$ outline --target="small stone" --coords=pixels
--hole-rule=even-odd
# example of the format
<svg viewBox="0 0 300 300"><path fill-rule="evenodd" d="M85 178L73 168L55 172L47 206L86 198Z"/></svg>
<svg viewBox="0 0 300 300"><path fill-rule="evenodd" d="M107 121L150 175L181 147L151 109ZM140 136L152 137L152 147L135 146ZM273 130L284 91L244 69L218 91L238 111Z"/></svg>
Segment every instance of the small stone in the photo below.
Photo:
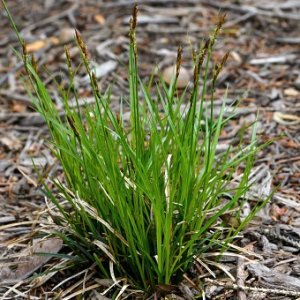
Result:
<svg viewBox="0 0 300 300"><path fill-rule="evenodd" d="M60 43L64 44L74 40L75 36L75 30L72 28L65 28L61 30L58 37Z"/></svg>
<svg viewBox="0 0 300 300"><path fill-rule="evenodd" d="M190 78L190 76L189 72L186 68L182 67L181 66L177 82L177 88L185 88L189 82ZM176 67L174 66L169 66L163 70L162 76L164 80L167 84L170 84L173 76L175 76L175 71Z"/></svg>
<svg viewBox="0 0 300 300"><path fill-rule="evenodd" d="M284 90L284 95L287 96L291 97L295 97L299 96L300 92L293 88L288 88Z"/></svg>

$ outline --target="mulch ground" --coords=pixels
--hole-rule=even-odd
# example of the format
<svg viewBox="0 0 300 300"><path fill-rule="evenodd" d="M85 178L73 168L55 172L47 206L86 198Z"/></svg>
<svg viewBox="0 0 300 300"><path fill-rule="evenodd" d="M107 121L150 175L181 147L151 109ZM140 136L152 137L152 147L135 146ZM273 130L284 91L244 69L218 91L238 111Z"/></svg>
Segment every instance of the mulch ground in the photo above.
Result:
<svg viewBox="0 0 300 300"><path fill-rule="evenodd" d="M240 129L255 120L258 110L259 136L263 141L281 136L258 155L256 166L252 173L253 187L248 196L251 203L276 188L276 192L267 206L242 234L238 242L240 256L226 256L208 271L202 263L196 263L193 271L177 289L168 292L175 299L192 299L203 292L207 299L300 299L300 61L300 1L286 0L204 1L200 0L172 1L140 0L137 35L141 78L148 78L156 65L161 70L174 63L178 45L183 44L184 67L192 74L190 45L197 46L213 29L220 11L227 14L227 20L217 44L213 59L219 59L230 49L231 54L218 83L216 106L220 105L222 96L228 87L228 105L240 99L237 115L223 134L221 142L226 146L239 137ZM98 278L93 267L77 274L73 279L68 271L59 271L39 277L32 277L34 272L40 273L66 262L59 258L49 261L45 258L26 260L36 244L49 250L49 245L36 239L39 229L50 230L52 222L48 216L44 198L39 188L39 181L35 164L42 175L62 176L60 167L47 148L47 129L42 119L33 109L24 84L24 72L22 64L15 54L14 48L19 49L18 43L1 6L0 29L0 299L74 299L84 294L87 299L107 299L113 296L110 291L104 297L100 293L111 285L111 281ZM73 37L75 27L79 30L87 44L100 86L103 90L113 83L112 89L114 104L118 109L118 98L128 90L126 63L128 56L128 23L134 1L122 0L111 1L81 0L37 0L33 1L9 0L8 5L26 43L28 52L35 54L40 68L45 82L57 106L62 107L57 90L57 83L63 85L67 80L63 46L68 45L73 60L78 62L79 56ZM82 101L92 101L88 80L80 70L76 77ZM58 241L52 240L52 252L60 251L61 247ZM131 291L125 291L123 296L129 295Z"/></svg>

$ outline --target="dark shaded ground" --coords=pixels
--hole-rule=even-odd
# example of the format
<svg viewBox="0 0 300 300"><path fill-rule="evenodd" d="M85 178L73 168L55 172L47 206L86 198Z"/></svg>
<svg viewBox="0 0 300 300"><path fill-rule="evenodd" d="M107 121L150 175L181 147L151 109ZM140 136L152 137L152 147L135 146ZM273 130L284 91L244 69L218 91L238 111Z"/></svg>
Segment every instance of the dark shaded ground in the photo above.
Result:
<svg viewBox="0 0 300 300"><path fill-rule="evenodd" d="M213 29L220 10L227 13L227 21L218 42L214 56L218 60L230 49L230 58L220 78L217 95L219 100L229 84L229 103L242 96L237 117L222 137L222 143L227 145L237 137L241 127L253 121L259 109L259 133L263 140L285 134L259 155L256 168L253 173L254 187L248 198L252 201L268 193L272 187L279 187L272 200L253 225L244 234L239 244L243 248L241 253L259 264L248 264L246 259L225 257L222 263L232 275L231 279L224 271L212 268L218 275L214 282L205 282L204 289L208 299L291 299L300 296L300 213L300 23L300 6L298 1L260 1L256 0L238 1L161 1L139 1L139 21L137 37L139 49L140 75L144 78L148 77L156 64L161 69L174 63L178 44L184 45L184 66L192 73L190 59L190 43L195 46ZM43 174L59 174L61 170L45 146L47 130L38 114L33 111L21 79L23 72L22 65L14 53L12 47L20 48L1 6L0 27L0 257L0 299L20 299L28 297L35 299L53 299L55 294L60 292L60 299L71 299L82 293L83 281L94 292L86 294L93 299L102 299L99 293L111 282L98 280L92 269L87 271L85 280L82 274L53 291L54 286L71 274L59 272L46 282L45 276L41 280L25 281L26 274L4 275L8 263L16 259L11 256L27 248L40 226L51 229L51 220L47 218L43 196L37 187L38 183L31 156ZM9 0L8 5L28 46L28 51L34 53L40 66L46 66L51 75L45 72L44 78L57 105L62 106L55 89L55 80L62 84L67 80L63 46L68 43L74 62L79 60L71 28L78 28L85 40L98 73L99 83L103 90L114 81L113 93L117 110L119 96L127 91L127 72L125 66L128 54L128 22L132 7L132 1L63 1L21 1ZM186 299L192 299L189 291L193 292L202 278L214 278L199 264L198 272L193 278L195 286L190 282L185 282L177 293ZM81 99L90 99L89 85L83 74L79 73L77 77ZM42 261L31 263L42 271L53 265ZM246 286L246 291L237 292L232 279L240 286ZM265 291L251 291L254 286L270 289ZM276 294L275 288L281 290L281 294Z"/></svg>

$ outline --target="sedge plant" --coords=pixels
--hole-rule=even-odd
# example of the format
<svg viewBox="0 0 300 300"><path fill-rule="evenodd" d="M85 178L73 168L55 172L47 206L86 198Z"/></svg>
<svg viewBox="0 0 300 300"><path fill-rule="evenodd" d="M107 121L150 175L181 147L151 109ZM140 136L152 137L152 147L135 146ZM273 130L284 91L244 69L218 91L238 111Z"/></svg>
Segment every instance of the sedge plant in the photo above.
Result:
<svg viewBox="0 0 300 300"><path fill-rule="evenodd" d="M239 218L245 194L249 189L249 175L254 162L255 155L260 148L256 136L256 125L252 126L252 137L247 145L231 146L221 154L216 151L221 131L233 115L224 117L225 103L216 118L213 111L217 78L228 57L228 52L219 63L212 64L212 51L225 18L221 16L215 29L198 52L193 52L194 74L191 93L177 93L177 80L181 65L182 50L179 46L173 79L169 87L161 78L156 82L155 93L151 92L153 77L145 84L138 75L138 60L136 40L137 7L135 7L130 23L129 41L130 45L128 70L130 119L125 121L122 111L116 112L111 109L111 93L109 89L103 93L99 90L95 74L90 67L87 49L80 35L76 31L76 39L81 55L81 61L89 77L95 104L80 107L74 79L76 74L67 47L65 50L69 76L69 86L61 92L64 108L62 118L38 73L35 60L27 55L25 42L20 38L23 49L22 59L33 89L34 105L44 119L51 135L51 148L61 164L65 178L63 182L53 179L55 191L44 185L46 195L55 205L60 215L54 219L61 230L55 232L82 262L96 263L102 276L124 278L133 286L152 293L157 285L177 284L196 258L210 251L223 251L256 213L257 205L245 219ZM229 184L235 172L242 172L241 180L234 190ZM234 226L226 223L222 217L229 213L240 221ZM74 107L68 103L73 92L78 104ZM209 96L210 106L204 103Z"/></svg>

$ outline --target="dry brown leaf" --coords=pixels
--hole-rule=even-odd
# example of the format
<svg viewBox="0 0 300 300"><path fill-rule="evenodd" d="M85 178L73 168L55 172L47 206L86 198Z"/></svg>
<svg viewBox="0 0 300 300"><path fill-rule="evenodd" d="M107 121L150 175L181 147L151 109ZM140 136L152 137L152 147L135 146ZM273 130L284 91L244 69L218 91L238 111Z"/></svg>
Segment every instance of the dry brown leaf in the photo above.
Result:
<svg viewBox="0 0 300 300"><path fill-rule="evenodd" d="M0 273L0 285L7 285L14 284L29 277L33 273L51 259L51 254L57 253L62 249L63 243L61 239L55 238L51 238L46 240L42 240L38 239L33 241L33 246L30 247L21 252L19 256L20 257L19 261L15 261L16 270L14 271L8 267L5 266L1 268ZM34 255L40 253L46 253L50 255Z"/></svg>
<svg viewBox="0 0 300 300"><path fill-rule="evenodd" d="M272 219L276 221L277 220L279 220L281 216L283 216L288 213L288 208L286 207L279 207L276 203L272 203L270 211L270 215Z"/></svg>
<svg viewBox="0 0 300 300"><path fill-rule="evenodd" d="M244 250L248 252L254 252L254 246L256 242L257 241L249 243L243 247Z"/></svg>
<svg viewBox="0 0 300 300"><path fill-rule="evenodd" d="M297 143L292 140L291 140L287 138L285 139L283 139L279 141L280 144L285 147L290 148L298 149L300 146L300 144Z"/></svg>
<svg viewBox="0 0 300 300"><path fill-rule="evenodd" d="M12 108L11 107L12 112L22 113L26 111L26 105L25 105L22 103L13 103Z"/></svg>

